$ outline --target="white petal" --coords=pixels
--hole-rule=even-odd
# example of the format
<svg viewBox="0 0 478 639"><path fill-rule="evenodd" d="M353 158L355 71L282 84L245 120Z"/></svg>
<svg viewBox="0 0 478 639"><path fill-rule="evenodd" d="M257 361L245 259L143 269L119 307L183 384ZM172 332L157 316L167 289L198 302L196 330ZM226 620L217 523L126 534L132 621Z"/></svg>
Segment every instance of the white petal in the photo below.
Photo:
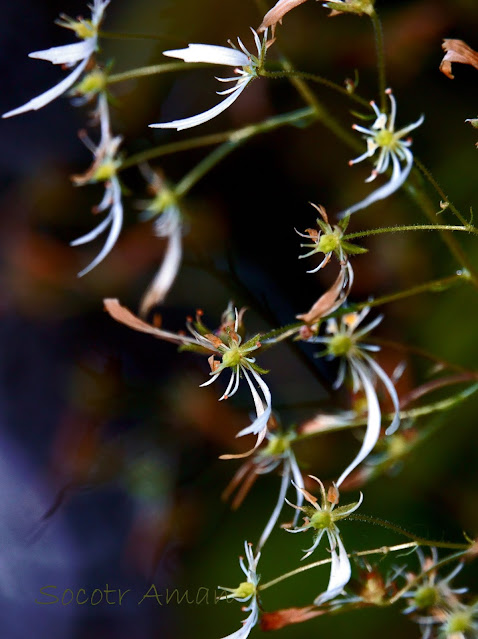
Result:
<svg viewBox="0 0 478 639"><path fill-rule="evenodd" d="M32 110L38 110L66 92L76 81L83 71L88 63L88 59L85 59L70 74L59 83L47 91L29 101L20 107L3 114L3 118L11 117Z"/></svg>
<svg viewBox="0 0 478 639"><path fill-rule="evenodd" d="M371 374L362 363L354 359L350 361L351 367L357 374L359 378L366 395L368 416L367 414L367 427L360 451L352 462L341 475L336 483L338 488L347 476L366 458L373 449L380 435L381 417L380 407L374 386L371 379Z"/></svg>
<svg viewBox="0 0 478 639"><path fill-rule="evenodd" d="M166 249L162 263L155 277L144 295L140 305L141 310L146 312L153 306L162 303L174 282L180 267L182 256L182 233L180 224L177 224L169 236Z"/></svg>
<svg viewBox="0 0 478 639"><path fill-rule="evenodd" d="M341 593L346 584L348 583L351 577L351 565L344 546L339 534L334 535L337 545L332 551L332 560L330 577L328 586L326 591L317 597L314 601L314 605L318 606L327 601L329 601ZM331 536L329 532L329 541Z"/></svg>
<svg viewBox="0 0 478 639"><path fill-rule="evenodd" d="M302 505L304 497L302 490L305 489L303 478L292 449L289 449L288 454L294 480L294 484L296 488L296 506L300 508ZM301 510L296 510L293 521L293 526L297 525L297 521Z"/></svg>
<svg viewBox="0 0 478 639"><path fill-rule="evenodd" d="M88 39L72 44L50 48L46 50L37 51L29 54L29 58L39 59L49 61L54 64L65 64L70 65L90 57L90 55L94 52L97 43L96 38L88 38Z"/></svg>
<svg viewBox="0 0 478 639"><path fill-rule="evenodd" d="M366 360L384 384L392 400L394 406L395 412L392 422L386 431L386 435L389 435L395 432L399 426L400 422L400 408L398 396L394 385L381 367L370 357L364 354Z"/></svg>
<svg viewBox="0 0 478 639"><path fill-rule="evenodd" d="M365 199L339 214L339 217L342 218L366 207L377 201L384 199L400 188L406 180L411 170L413 163L413 155L406 147L401 147L406 159L406 166L401 170L399 159L395 153L391 153L393 165L393 170L391 180L384 185L373 192Z"/></svg>
<svg viewBox="0 0 478 639"><path fill-rule="evenodd" d="M257 603L254 598L253 604L250 609L251 611L249 617L243 622L244 626L235 632L221 639L246 639L249 635L252 629L257 623L258 617L259 612Z"/></svg>
<svg viewBox="0 0 478 639"><path fill-rule="evenodd" d="M250 62L248 56L241 52L232 48L214 45L200 44L189 44L187 48L176 50L168 50L163 52L163 55L181 59L186 62L197 63L206 63L217 64L235 67L238 66L247 66Z"/></svg>
<svg viewBox="0 0 478 639"><path fill-rule="evenodd" d="M112 180L113 202L110 215L111 217L111 229L103 248L94 260L84 269L78 274L78 277L82 277L98 265L109 253L115 244L121 231L123 219L123 208L121 198L121 189L117 178L113 176Z"/></svg>
<svg viewBox="0 0 478 639"><path fill-rule="evenodd" d="M284 462L283 474L278 498L276 505L266 525L257 545L257 550L261 550L266 542L276 523L282 510L286 493L289 485L291 466L288 458Z"/></svg>
<svg viewBox="0 0 478 639"><path fill-rule="evenodd" d="M183 119L177 120L167 123L161 123L149 125L152 128L173 128L179 131L202 124L212 119L227 109L239 96L248 84L248 82L244 82L243 84L238 84L235 92L231 94L225 99L214 107L198 115Z"/></svg>
<svg viewBox="0 0 478 639"><path fill-rule="evenodd" d="M111 224L112 218L111 212L107 217L104 218L100 224L91 231L85 235L78 238L70 243L70 246L76 246L88 243L92 241L97 237Z"/></svg>

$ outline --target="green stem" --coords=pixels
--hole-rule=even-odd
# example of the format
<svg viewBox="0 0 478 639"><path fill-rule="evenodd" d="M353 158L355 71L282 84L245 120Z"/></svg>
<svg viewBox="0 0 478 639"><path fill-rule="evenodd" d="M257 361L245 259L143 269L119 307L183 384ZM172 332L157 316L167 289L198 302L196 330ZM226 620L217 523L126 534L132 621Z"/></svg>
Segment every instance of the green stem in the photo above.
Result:
<svg viewBox="0 0 478 639"><path fill-rule="evenodd" d="M377 13L374 10L370 16L374 32L375 43L377 59L378 76L379 90L381 109L382 112L386 112L387 106L385 89L387 88L386 79L384 45L382 25Z"/></svg>
<svg viewBox="0 0 478 639"><path fill-rule="evenodd" d="M107 78L107 84L109 85L138 78L170 72L186 70L187 69L191 70L191 64L184 62L169 62L160 64L147 66L118 73L109 75ZM197 63L193 66L203 68L211 65L204 63Z"/></svg>
<svg viewBox="0 0 478 639"><path fill-rule="evenodd" d="M321 560L301 566L270 581L258 586L258 590L262 591L283 581L289 578L314 568L329 564L331 563L331 558ZM416 542L410 542L391 546L384 546L373 550L361 551L354 553L349 553L348 556L350 558L358 556L365 556L373 554L386 554L393 552L409 549L417 546Z"/></svg>
<svg viewBox="0 0 478 639"><path fill-rule="evenodd" d="M435 206L426 193L419 182L418 177L420 174L417 168L414 168L409 178L404 186L406 192L418 205L433 225L439 226L436 222L436 215ZM468 274L470 280L477 289L478 287L478 273L465 254L456 239L450 232L441 230L440 233L444 241L460 266L465 268Z"/></svg>
<svg viewBox="0 0 478 639"><path fill-rule="evenodd" d="M343 315L352 312L360 310L366 307L374 307L393 302L425 292L440 292L449 287L463 280L470 280L470 276L468 272L462 272L460 271L453 275L423 283L412 287L405 290L390 294L385 295L377 298L356 304L352 304L345 309L342 308L330 315L330 317Z"/></svg>
<svg viewBox="0 0 478 639"><path fill-rule="evenodd" d="M401 420L412 419L451 409L478 391L478 383L472 385L451 397L422 406L406 410L400 411L399 415ZM349 421L339 422L321 426L320 428L315 431L301 433L300 429L294 441L295 442L326 433L335 432L352 428L365 426L368 418L364 417ZM383 420L390 421L394 418L394 412L383 416Z"/></svg>
<svg viewBox="0 0 478 639"><path fill-rule="evenodd" d="M231 142L233 141L228 141L215 149L201 161L187 174L182 179L176 186L174 190L175 193L178 198L185 196L195 184L215 166L235 149L242 141Z"/></svg>
<svg viewBox="0 0 478 639"><path fill-rule="evenodd" d="M231 130L224 132L188 139L159 146L130 156L121 165L120 170L134 166L155 158L175 153L181 151L213 145L227 142L244 141L256 135L276 129L289 124L296 124L303 120L314 117L315 111L313 108L307 107L285 114L272 117L258 124L253 125L249 125L237 130Z"/></svg>
<svg viewBox="0 0 478 639"><path fill-rule="evenodd" d="M418 158L414 155L414 162L418 168L433 187L444 203L445 202L448 206L448 207L452 212L460 221L464 226L468 226L468 223L464 217L457 208L448 198L441 187L431 173Z"/></svg>
<svg viewBox="0 0 478 639"><path fill-rule="evenodd" d="M449 231L463 231L478 235L478 229L471 225L462 226L460 225L408 225L388 227L384 227L348 234L342 237L345 240L350 240L362 237L386 233L390 233L410 231L426 231L430 230Z"/></svg>
<svg viewBox="0 0 478 639"><path fill-rule="evenodd" d="M258 75L264 77L273 79L290 78L296 78L306 80L323 85L333 90L363 106L370 110L370 102L354 93L349 92L343 87L326 78L324 78L315 74L293 70L286 70L275 72L266 70L262 68L258 70Z"/></svg>
<svg viewBox="0 0 478 639"><path fill-rule="evenodd" d="M351 520L360 521L371 524L381 526L406 537L414 541L419 546L428 546L453 550L460 550L467 551L470 547L470 543L442 542L443 541L430 540L415 535L403 529L397 525L382 519L366 515L352 514L347 517L347 520Z"/></svg>

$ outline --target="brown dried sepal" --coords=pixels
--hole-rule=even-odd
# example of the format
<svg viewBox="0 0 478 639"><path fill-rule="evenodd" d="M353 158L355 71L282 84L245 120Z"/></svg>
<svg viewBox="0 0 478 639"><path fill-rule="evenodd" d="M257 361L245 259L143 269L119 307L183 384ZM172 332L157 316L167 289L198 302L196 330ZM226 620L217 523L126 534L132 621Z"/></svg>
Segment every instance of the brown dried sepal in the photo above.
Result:
<svg viewBox="0 0 478 639"><path fill-rule="evenodd" d="M274 37L275 28L277 24L282 24L283 17L290 11L307 0L279 0L272 9L268 11L264 17L262 22L257 31L260 32L264 31L271 26L272 29L272 36Z"/></svg>
<svg viewBox="0 0 478 639"><path fill-rule="evenodd" d="M340 273L331 287L318 299L307 313L302 314L295 316L300 320L307 324L313 324L338 308L344 302L348 295L349 287L344 290L344 285L347 275L347 266L345 263L341 265Z"/></svg>
<svg viewBox="0 0 478 639"><path fill-rule="evenodd" d="M318 609L313 606L308 606L301 608L292 608L279 610L268 613L263 613L260 623L261 629L264 631L268 631L277 630L293 624L302 623L325 613L325 610Z"/></svg>
<svg viewBox="0 0 478 639"><path fill-rule="evenodd" d="M471 65L478 70L478 52L475 51L463 41L458 39L444 39L442 45L443 50L446 52L444 57L440 65L440 70L449 78L453 80L454 76L452 73L452 63L458 63Z"/></svg>

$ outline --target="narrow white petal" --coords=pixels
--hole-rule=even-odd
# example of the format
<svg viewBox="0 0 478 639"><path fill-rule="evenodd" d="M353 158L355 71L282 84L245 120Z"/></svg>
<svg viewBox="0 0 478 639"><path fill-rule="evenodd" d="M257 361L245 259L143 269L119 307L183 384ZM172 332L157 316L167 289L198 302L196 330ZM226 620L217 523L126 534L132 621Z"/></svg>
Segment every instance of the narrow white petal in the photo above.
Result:
<svg viewBox="0 0 478 639"><path fill-rule="evenodd" d="M235 67L238 66L247 66L250 62L248 56L241 52L232 48L215 45L199 44L189 44L187 48L176 50L168 50L163 52L163 55L170 57L178 58L191 63L206 63L217 64Z"/></svg>
<svg viewBox="0 0 478 639"><path fill-rule="evenodd" d="M369 206L377 201L384 199L400 188L406 180L411 170L413 163L413 155L408 149L402 147L406 160L405 168L401 169L399 160L394 152L391 155L393 166L392 176L390 181L370 194L368 197L341 213L339 217L343 218Z"/></svg>
<svg viewBox="0 0 478 639"><path fill-rule="evenodd" d="M301 558L301 562L302 561L310 556L318 546L320 543L322 538L325 531L325 529L321 529L317 534L317 536L314 542L310 548L304 551L306 554Z"/></svg>
<svg viewBox="0 0 478 639"><path fill-rule="evenodd" d="M111 212L111 228L106 241L102 249L95 259L84 269L78 274L78 277L82 277L98 265L109 253L111 251L117 240L121 231L123 219L123 209L121 197L121 190L117 177L112 177L113 202Z"/></svg>
<svg viewBox="0 0 478 639"><path fill-rule="evenodd" d="M399 426L400 422L400 408L398 396L394 385L383 369L372 358L365 354L363 354L366 360L381 380L386 388L392 400L394 406L395 412L392 422L386 431L386 435L389 435L395 432Z"/></svg>
<svg viewBox="0 0 478 639"><path fill-rule="evenodd" d="M257 550L261 550L271 533L278 519L283 507L285 497L289 484L291 469L291 465L289 460L287 457L284 462L283 473L277 503L266 525L257 545Z"/></svg>
<svg viewBox="0 0 478 639"><path fill-rule="evenodd" d="M70 243L70 246L77 246L88 243L92 241L97 237L111 224L112 220L112 215L111 212L108 216L103 219L101 223L97 225L94 229L85 235L78 238Z"/></svg>
<svg viewBox="0 0 478 639"><path fill-rule="evenodd" d="M144 295L140 305L142 312L147 312L151 307L163 302L175 280L181 263L182 255L182 233L180 224L178 224L169 237L162 263L155 277Z"/></svg>
<svg viewBox="0 0 478 639"><path fill-rule="evenodd" d="M239 96L248 84L248 81L242 84L238 84L235 92L231 94L225 99L214 107L198 115L183 119L177 120L167 123L160 123L149 125L152 128L165 128L163 129L173 128L179 131L202 124L212 119L227 109Z"/></svg>
<svg viewBox="0 0 478 639"><path fill-rule="evenodd" d="M39 59L51 62L56 65L61 64L71 65L90 56L94 51L97 43L96 38L89 38L79 42L62 46L54 47L44 50L36 51L29 54L29 58Z"/></svg>
<svg viewBox="0 0 478 639"><path fill-rule="evenodd" d="M365 367L362 362L355 360L350 360L352 370L356 372L360 380L362 386L365 392L367 403L367 429L359 452L352 462L341 475L336 483L338 488L347 476L366 458L373 449L380 435L381 417L380 408L376 392L371 379L371 374Z"/></svg>
<svg viewBox="0 0 478 639"><path fill-rule="evenodd" d="M253 603L250 608L251 611L249 617L245 620L243 622L244 625L237 631L221 639L246 639L249 635L252 629L256 625L258 618L259 612L257 603L254 597Z"/></svg>
<svg viewBox="0 0 478 639"><path fill-rule="evenodd" d="M300 508L302 505L304 497L302 490L305 489L303 478L295 457L293 451L289 448L288 455L293 477L296 490L296 506ZM301 510L296 510L293 521L293 526L297 525L297 521Z"/></svg>
<svg viewBox="0 0 478 639"><path fill-rule="evenodd" d="M66 92L76 81L83 71L88 63L88 59L86 59L77 66L72 73L65 78L59 83L47 91L25 103L25 104L2 115L2 118L8 118L32 110L38 110Z"/></svg>
<svg viewBox="0 0 478 639"><path fill-rule="evenodd" d="M204 387L208 386L217 380L220 375L221 371L220 372L213 375L210 379L203 383L198 386L203 387Z"/></svg>
<svg viewBox="0 0 478 639"><path fill-rule="evenodd" d="M419 119L415 122L405 127L399 131L400 136L402 136L417 128L424 122L425 116L422 114Z"/></svg>
<svg viewBox="0 0 478 639"><path fill-rule="evenodd" d="M332 551L332 557L331 570L328 587L326 591L317 597L314 601L314 605L318 606L326 602L331 600L341 593L346 584L348 583L351 577L351 565L344 546L339 534L334 535L337 545ZM331 534L328 535L330 540Z"/></svg>
<svg viewBox="0 0 478 639"><path fill-rule="evenodd" d="M219 401L226 399L229 397L229 392L231 389L237 376L239 367L237 366L236 368L232 370L230 380L223 395L221 397Z"/></svg>

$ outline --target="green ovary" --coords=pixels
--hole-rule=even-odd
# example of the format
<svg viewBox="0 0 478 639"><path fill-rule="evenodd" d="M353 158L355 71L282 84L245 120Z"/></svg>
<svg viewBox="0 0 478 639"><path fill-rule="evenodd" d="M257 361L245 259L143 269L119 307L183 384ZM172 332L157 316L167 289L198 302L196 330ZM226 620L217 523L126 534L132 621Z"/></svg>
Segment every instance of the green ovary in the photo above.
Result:
<svg viewBox="0 0 478 639"><path fill-rule="evenodd" d="M424 609L433 606L438 603L439 597L437 589L431 586L423 586L422 588L418 589L414 597L414 602L418 609Z"/></svg>
<svg viewBox="0 0 478 639"><path fill-rule="evenodd" d="M348 354L351 349L353 344L352 340L348 335L338 334L332 338L329 344L329 352L335 357L343 356Z"/></svg>
<svg viewBox="0 0 478 639"><path fill-rule="evenodd" d="M446 625L446 631L447 635L453 635L467 632L472 628L471 621L471 617L468 611L461 612L456 612L450 616Z"/></svg>
<svg viewBox="0 0 478 639"><path fill-rule="evenodd" d="M234 347L227 351L226 351L222 357L222 362L225 367L234 367L240 364L242 356L240 349L236 347Z"/></svg>
<svg viewBox="0 0 478 639"><path fill-rule="evenodd" d="M116 174L117 164L113 161L106 161L101 164L94 175L94 180L100 181L104 181L108 180Z"/></svg>
<svg viewBox="0 0 478 639"><path fill-rule="evenodd" d="M318 530L329 528L331 527L333 521L331 513L328 511L316 511L310 519L310 523L312 527Z"/></svg>
<svg viewBox="0 0 478 639"><path fill-rule="evenodd" d="M253 595L255 591L255 587L252 583L248 582L242 582L234 592L234 597L241 599L244 599Z"/></svg>
<svg viewBox="0 0 478 639"><path fill-rule="evenodd" d="M395 133L387 130L380 130L375 136L375 141L378 146L391 149L395 146L396 140Z"/></svg>
<svg viewBox="0 0 478 639"><path fill-rule="evenodd" d="M318 244L318 250L324 253L328 253L337 249L339 245L339 241L338 237L334 234L325 234L320 237Z"/></svg>

